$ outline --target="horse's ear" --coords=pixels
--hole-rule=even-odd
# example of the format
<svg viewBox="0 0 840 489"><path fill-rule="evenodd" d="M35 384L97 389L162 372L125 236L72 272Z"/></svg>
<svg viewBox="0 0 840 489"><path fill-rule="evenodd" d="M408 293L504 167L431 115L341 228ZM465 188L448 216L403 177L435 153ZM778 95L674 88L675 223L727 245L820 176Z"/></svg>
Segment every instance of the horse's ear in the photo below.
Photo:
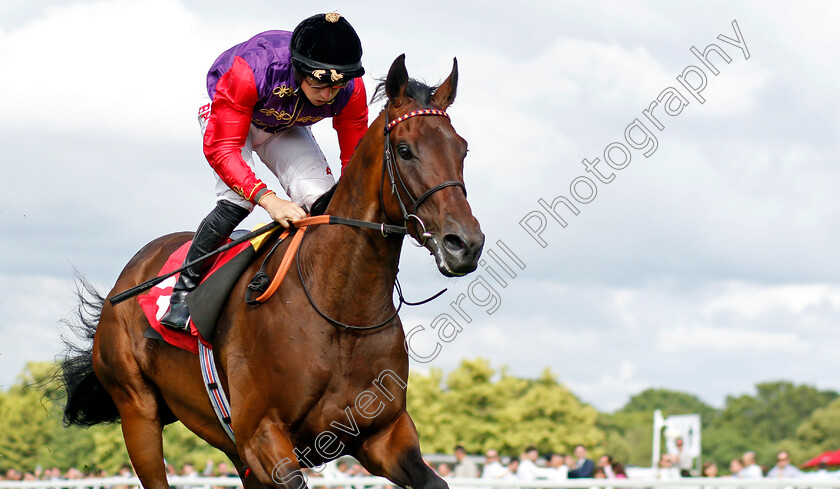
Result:
<svg viewBox="0 0 840 489"><path fill-rule="evenodd" d="M406 89L408 82L408 74L405 65L405 54L402 54L395 59L390 68L385 83L386 95L393 105L400 105L405 97Z"/></svg>
<svg viewBox="0 0 840 489"><path fill-rule="evenodd" d="M436 105L446 109L453 103L456 95L458 78L458 71L457 58L453 58L453 66L452 71L447 79L436 90L432 98L432 102Z"/></svg>

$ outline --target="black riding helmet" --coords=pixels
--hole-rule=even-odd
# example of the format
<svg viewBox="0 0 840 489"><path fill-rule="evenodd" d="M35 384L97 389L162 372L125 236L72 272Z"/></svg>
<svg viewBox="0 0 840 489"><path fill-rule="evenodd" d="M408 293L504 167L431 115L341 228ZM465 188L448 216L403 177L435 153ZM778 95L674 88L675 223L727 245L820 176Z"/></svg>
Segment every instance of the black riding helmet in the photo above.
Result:
<svg viewBox="0 0 840 489"><path fill-rule="evenodd" d="M302 21L295 29L292 36L290 48L293 66L304 75L325 83L338 84L347 82L351 79L364 75L365 71L361 64L362 49L360 39L349 22L338 13L332 12L324 14L316 14Z"/></svg>

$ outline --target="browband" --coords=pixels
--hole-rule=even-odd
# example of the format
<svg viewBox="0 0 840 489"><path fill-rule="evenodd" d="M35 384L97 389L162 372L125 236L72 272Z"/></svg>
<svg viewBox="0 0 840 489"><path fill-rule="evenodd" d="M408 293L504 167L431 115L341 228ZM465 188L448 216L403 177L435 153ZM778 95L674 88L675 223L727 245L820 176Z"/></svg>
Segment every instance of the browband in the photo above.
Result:
<svg viewBox="0 0 840 489"><path fill-rule="evenodd" d="M389 133L397 124L413 117L419 116L432 115L439 116L443 116L449 119L450 117L445 111L436 109L420 109L409 112L394 119L387 124L385 128L385 134Z"/></svg>

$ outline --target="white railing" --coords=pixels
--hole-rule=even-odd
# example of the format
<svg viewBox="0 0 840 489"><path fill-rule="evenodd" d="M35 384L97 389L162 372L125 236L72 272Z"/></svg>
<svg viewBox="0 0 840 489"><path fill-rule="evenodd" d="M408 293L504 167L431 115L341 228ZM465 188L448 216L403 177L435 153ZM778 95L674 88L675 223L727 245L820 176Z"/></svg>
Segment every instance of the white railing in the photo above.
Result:
<svg viewBox="0 0 840 489"><path fill-rule="evenodd" d="M557 488L570 489L576 488L595 489L603 488L618 489L640 489L644 488L659 489L689 488L698 489L747 489L751 488L772 489L840 489L840 478L834 477L811 477L790 479L765 478L761 479L711 478L649 479L573 479L553 481L547 480L502 480L490 481L486 479L458 478L445 479L452 488L463 487L477 489L491 489L522 488L545 489ZM44 481L0 481L0 489L41 489L110 488L118 486L132 488L141 486L137 478L126 478L112 477L108 478ZM387 486L394 486L392 482L379 477L328 478L309 477L309 488L326 487L343 487L349 489L377 488ZM218 487L243 487L239 477L206 477L194 478L172 477L168 480L174 488L199 489Z"/></svg>

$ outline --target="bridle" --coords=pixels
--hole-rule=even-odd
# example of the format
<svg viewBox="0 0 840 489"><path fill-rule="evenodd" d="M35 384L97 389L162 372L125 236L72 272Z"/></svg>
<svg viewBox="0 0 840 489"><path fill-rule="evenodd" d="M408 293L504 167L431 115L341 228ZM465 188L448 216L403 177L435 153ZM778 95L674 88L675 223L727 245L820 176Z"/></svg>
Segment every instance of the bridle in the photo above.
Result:
<svg viewBox="0 0 840 489"><path fill-rule="evenodd" d="M404 223L402 228L395 226L388 226L392 229L396 229L398 234L406 234L416 241L416 245L422 247L432 235L426 231L425 224L416 214L418 208L435 193L447 187L454 186L460 187L466 196L465 186L462 182L453 180L444 182L428 189L415 200L404 181L393 158L393 149L390 137L391 130L398 124L414 117L421 116L441 116L449 119L449 115L445 111L436 109L423 109L411 111L389 122L388 117L389 101L385 108L385 117L383 163L382 177L379 194L380 204L387 218L393 222L398 222L388 215L384 202L383 193L385 173L389 174L391 193L395 196L401 211ZM304 292L315 311L326 320L331 323L349 330L373 330L389 324L398 314L403 304L414 306L424 304L431 301L445 293L447 289L442 290L428 299L417 302L409 302L405 300L399 281L395 278L395 287L399 296L399 303L394 312L386 319L376 324L369 326L357 326L343 323L331 317L321 310L314 301L306 285L300 263L300 253L296 253L295 258L298 275ZM407 226L411 219L414 219L419 227L419 238L412 235ZM409 200L411 207L410 213L397 188L398 181ZM382 224L381 233L387 238L386 225ZM341 223L360 226L359 221ZM366 222L364 227L375 227Z"/></svg>
<svg viewBox="0 0 840 489"><path fill-rule="evenodd" d="M384 144L383 157L382 186L383 186L386 171L390 180L391 193L395 196L401 212L403 224L406 228L412 219L416 221L419 236L415 236L407 231L408 236L412 238L416 246L423 247L427 241L432 235L426 231L425 224L416 214L418 208L435 193L447 187L454 186L460 187L466 198L467 193L465 186L462 182L454 180L446 181L427 190L416 199L412 195L404 181L394 159L390 134L394 127L400 123L417 116L441 116L449 119L449 115L444 110L432 109L428 108L411 111L392 120L388 121L388 110L390 106L390 101L385 108ZM397 187L398 181L411 205L411 211L409 212ZM384 205L383 192L380 192L380 204L388 220L397 221L388 215L386 206Z"/></svg>

